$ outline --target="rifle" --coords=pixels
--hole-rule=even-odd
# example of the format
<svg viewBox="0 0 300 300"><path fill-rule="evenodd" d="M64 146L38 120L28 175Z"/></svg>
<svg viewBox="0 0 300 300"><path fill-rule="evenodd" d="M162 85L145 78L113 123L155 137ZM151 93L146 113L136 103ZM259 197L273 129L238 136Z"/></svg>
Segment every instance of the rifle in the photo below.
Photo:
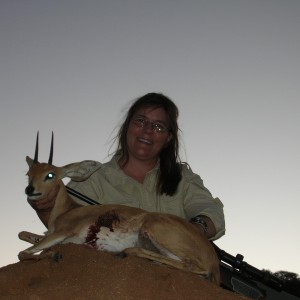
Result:
<svg viewBox="0 0 300 300"><path fill-rule="evenodd" d="M220 260L221 282L222 287L238 293L239 294L249 297L251 299L293 300L300 300L300 291L293 291L287 287L284 281L273 275L270 272L257 269L243 260L244 256L240 254L233 256L221 249L212 242L211 242Z"/></svg>
<svg viewBox="0 0 300 300"><path fill-rule="evenodd" d="M243 260L244 256L238 253L235 257L226 252L218 247L213 243L212 244L221 262L224 262L229 265L235 270L246 277L261 282L270 287L276 290L280 291L284 288L284 283L282 280L266 271L262 271L252 266Z"/></svg>

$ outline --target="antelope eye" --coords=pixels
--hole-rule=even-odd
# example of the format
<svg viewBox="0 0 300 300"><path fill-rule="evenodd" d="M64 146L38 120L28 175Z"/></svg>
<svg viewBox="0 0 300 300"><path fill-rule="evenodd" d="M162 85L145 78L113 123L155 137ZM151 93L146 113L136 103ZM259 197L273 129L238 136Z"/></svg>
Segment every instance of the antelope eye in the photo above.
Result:
<svg viewBox="0 0 300 300"><path fill-rule="evenodd" d="M54 178L55 177L55 173L53 172L51 172L47 174L45 178L45 182L47 180L50 180Z"/></svg>

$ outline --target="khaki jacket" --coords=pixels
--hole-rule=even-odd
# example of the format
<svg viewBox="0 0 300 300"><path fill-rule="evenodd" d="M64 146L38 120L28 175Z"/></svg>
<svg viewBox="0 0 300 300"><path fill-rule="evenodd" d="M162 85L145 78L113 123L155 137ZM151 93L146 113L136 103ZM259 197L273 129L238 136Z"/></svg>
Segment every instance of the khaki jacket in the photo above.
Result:
<svg viewBox="0 0 300 300"><path fill-rule="evenodd" d="M184 218L188 220L200 214L209 217L213 222L216 228L216 236L211 239L214 240L225 234L225 222L222 202L217 198L213 198L208 189L204 187L203 182L199 175L193 173L188 164L183 163L182 168L182 179L178 187L177 191L173 196L157 195L156 190L156 181L158 166L150 171L142 184L128 176L121 170L117 163L117 158L114 156L110 161L104 164L84 182L76 182L72 181L67 185L80 193L102 204L120 204L134 207L138 207L151 212L153 211L173 214ZM76 202L85 205L81 200L74 198Z"/></svg>

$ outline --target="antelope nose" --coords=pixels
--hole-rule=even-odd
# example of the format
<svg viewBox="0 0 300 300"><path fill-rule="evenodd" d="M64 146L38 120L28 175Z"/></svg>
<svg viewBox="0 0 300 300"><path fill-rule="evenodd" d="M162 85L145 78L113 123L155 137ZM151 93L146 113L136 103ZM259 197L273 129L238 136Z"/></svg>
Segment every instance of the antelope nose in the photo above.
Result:
<svg viewBox="0 0 300 300"><path fill-rule="evenodd" d="M28 196L33 194L34 191L34 187L30 185L28 185L25 190L25 192Z"/></svg>

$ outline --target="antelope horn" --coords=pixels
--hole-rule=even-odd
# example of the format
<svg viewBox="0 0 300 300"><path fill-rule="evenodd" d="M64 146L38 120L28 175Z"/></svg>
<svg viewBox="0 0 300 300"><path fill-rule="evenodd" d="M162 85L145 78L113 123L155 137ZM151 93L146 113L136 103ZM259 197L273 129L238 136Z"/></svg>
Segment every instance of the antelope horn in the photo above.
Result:
<svg viewBox="0 0 300 300"><path fill-rule="evenodd" d="M39 144L38 146L39 142L39 131L37 132L36 143L35 152L34 159L34 163L37 163L38 161L38 152Z"/></svg>
<svg viewBox="0 0 300 300"><path fill-rule="evenodd" d="M53 135L53 130L52 132L52 137L51 142L50 153L48 163L50 165L52 165L53 155L53 138L54 140Z"/></svg>

